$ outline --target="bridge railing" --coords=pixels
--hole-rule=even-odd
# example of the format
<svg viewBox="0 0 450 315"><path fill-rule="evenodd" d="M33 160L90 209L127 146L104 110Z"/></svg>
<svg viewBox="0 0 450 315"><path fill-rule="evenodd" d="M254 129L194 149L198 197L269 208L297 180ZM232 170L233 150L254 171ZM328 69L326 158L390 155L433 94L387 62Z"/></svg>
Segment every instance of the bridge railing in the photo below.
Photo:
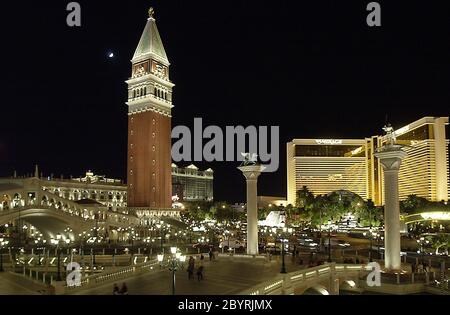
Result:
<svg viewBox="0 0 450 315"><path fill-rule="evenodd" d="M64 291L69 294L74 293L78 290L84 290L82 289L92 288L106 283L115 281L133 276L142 273L160 270L158 260L151 260L151 261L139 264L132 266L123 267L93 275L84 278L78 286L74 286L70 287L65 284L63 286Z"/></svg>
<svg viewBox="0 0 450 315"><path fill-rule="evenodd" d="M240 295L275 295L284 294L288 288L289 288L293 285L298 285L303 282L305 283L323 280L323 278L331 277L333 273L337 274L350 273L359 273L366 270L366 265L344 265L326 264L323 265L294 272L283 275L280 274L273 279L241 292Z"/></svg>
<svg viewBox="0 0 450 315"><path fill-rule="evenodd" d="M47 210L54 211L55 214L66 216L70 216L71 218L79 220L84 223L89 222L103 222L110 225L128 226L131 224L135 224L135 225L139 223L139 218L126 214L111 212L108 211L106 219L97 220L90 218L83 217L81 210L76 214L76 210L71 212L67 210L59 208L55 205L46 205L38 204L36 205L27 205L9 209L1 210L0 213L0 218L4 218L13 215L17 215L24 211L36 209L43 210ZM121 219L123 217L126 219Z"/></svg>

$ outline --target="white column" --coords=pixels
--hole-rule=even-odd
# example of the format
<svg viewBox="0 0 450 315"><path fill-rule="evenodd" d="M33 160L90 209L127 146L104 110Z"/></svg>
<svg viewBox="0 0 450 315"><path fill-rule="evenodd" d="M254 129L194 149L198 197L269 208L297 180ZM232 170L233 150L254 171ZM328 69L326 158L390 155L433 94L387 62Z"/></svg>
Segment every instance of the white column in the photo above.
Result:
<svg viewBox="0 0 450 315"><path fill-rule="evenodd" d="M258 178L265 167L258 165L252 166L246 166L238 168L243 172L246 179L247 187L247 255L259 255L258 240L258 217L257 194L257 182Z"/></svg>
<svg viewBox="0 0 450 315"><path fill-rule="evenodd" d="M384 170L385 196L385 211L384 215L385 229L385 267L387 271L397 271L401 270L401 258L400 254L401 250L400 219L399 199L398 176L402 160L408 155L398 146L392 146L381 152L375 154L376 157L379 158Z"/></svg>
<svg viewBox="0 0 450 315"><path fill-rule="evenodd" d="M385 213L385 238L386 246L385 244L386 252L385 263L387 269L397 270L401 270L401 259L400 255L401 249L400 226L400 217L398 191L398 170L385 171L385 185L386 189L385 192L386 196Z"/></svg>

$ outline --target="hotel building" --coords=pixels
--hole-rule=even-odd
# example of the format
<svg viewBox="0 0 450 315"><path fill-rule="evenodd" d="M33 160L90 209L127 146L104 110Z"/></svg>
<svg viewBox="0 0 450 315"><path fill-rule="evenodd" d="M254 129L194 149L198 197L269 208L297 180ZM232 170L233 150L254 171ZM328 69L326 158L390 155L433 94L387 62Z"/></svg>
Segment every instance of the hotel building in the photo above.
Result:
<svg viewBox="0 0 450 315"><path fill-rule="evenodd" d="M333 139L296 139L287 144L287 172L288 204L295 204L296 192L306 185L316 195L326 194L339 190L348 190L358 194L363 198L373 200L376 205L384 205L384 181L382 168L380 163L374 154L378 148L385 144L385 136L373 136L369 138L355 140ZM408 154L401 167L399 177L399 189L400 199L404 199L413 194L434 201L448 201L449 197L450 185L448 149L449 141L446 137L446 128L449 124L449 117L425 117L415 122L396 130L397 142L405 146L405 150Z"/></svg>
<svg viewBox="0 0 450 315"><path fill-rule="evenodd" d="M200 171L195 165L190 165L185 168L179 168L176 164L172 164L172 191L173 195L178 197L180 202L187 201L213 201L213 185L214 173L212 169L208 169L204 171Z"/></svg>

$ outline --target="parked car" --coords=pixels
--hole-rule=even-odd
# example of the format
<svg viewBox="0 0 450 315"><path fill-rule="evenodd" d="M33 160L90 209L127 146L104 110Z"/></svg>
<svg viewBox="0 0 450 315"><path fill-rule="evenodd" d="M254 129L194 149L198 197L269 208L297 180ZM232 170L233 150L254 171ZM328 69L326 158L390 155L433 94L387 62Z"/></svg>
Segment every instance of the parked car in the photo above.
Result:
<svg viewBox="0 0 450 315"><path fill-rule="evenodd" d="M240 241L236 240L225 240L221 242L220 241L219 248L226 250L231 249L244 249L246 246L245 242Z"/></svg>
<svg viewBox="0 0 450 315"><path fill-rule="evenodd" d="M331 242L331 246L337 246L341 247L346 248L351 246L351 244L343 240L333 240L332 238ZM329 240L325 238L323 242L325 246L328 246L329 242Z"/></svg>

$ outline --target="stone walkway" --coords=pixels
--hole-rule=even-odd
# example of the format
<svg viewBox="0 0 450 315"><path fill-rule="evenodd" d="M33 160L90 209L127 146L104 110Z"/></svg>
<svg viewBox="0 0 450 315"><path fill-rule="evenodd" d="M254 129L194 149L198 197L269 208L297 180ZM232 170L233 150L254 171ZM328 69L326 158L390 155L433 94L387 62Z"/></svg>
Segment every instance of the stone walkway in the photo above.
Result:
<svg viewBox="0 0 450 315"><path fill-rule="evenodd" d="M39 295L45 293L45 286L36 284L34 282L22 277L21 275L15 275L11 273L7 272L2 272L4 273L0 273L0 295Z"/></svg>
<svg viewBox="0 0 450 315"><path fill-rule="evenodd" d="M222 257L218 260L213 262L208 261L204 263L205 269L203 281L193 280L188 280L187 270L179 270L176 275L176 294L185 295L223 295L236 294L250 287L271 279L280 272L280 262L276 260L269 264L262 261L258 261L243 259L232 259ZM171 294L172 286L171 272L167 270L163 270L154 274L142 275L125 281L127 285L130 295L164 295ZM92 289L88 289L76 294L91 295L112 295L112 284L108 284L103 286ZM292 265L290 259L286 259L287 272L292 272L301 268L297 265ZM117 285L121 286L120 281Z"/></svg>

